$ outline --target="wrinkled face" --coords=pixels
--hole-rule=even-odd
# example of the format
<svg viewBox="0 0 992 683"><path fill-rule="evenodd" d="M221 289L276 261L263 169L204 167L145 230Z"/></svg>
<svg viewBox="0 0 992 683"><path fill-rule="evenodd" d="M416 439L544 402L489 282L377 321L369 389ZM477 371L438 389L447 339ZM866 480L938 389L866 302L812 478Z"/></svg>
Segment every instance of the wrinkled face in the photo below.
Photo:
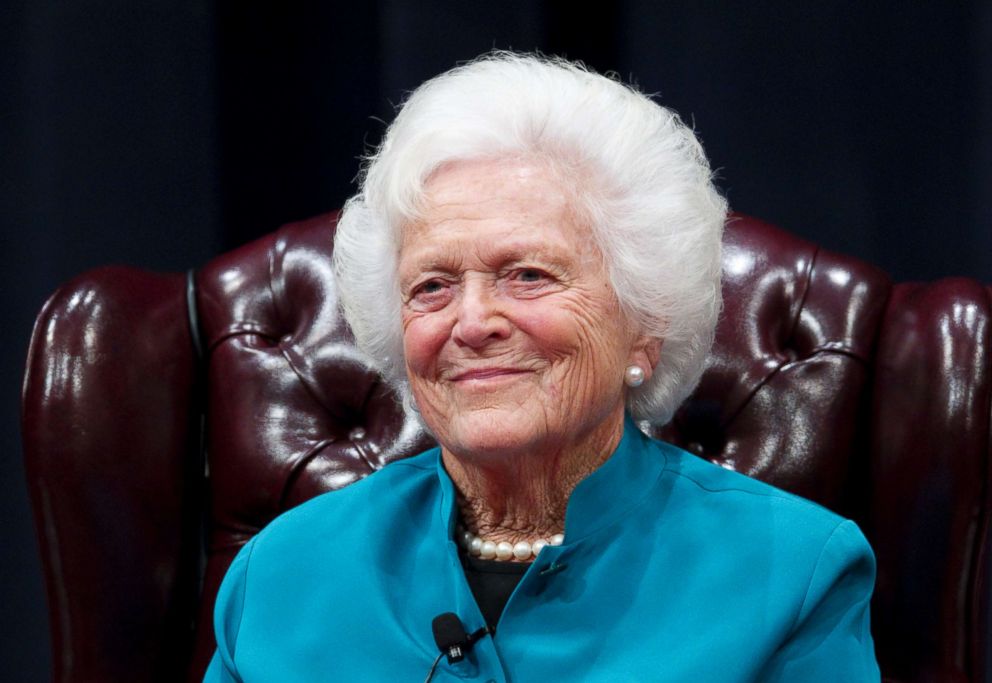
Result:
<svg viewBox="0 0 992 683"><path fill-rule="evenodd" d="M404 229L399 261L405 355L411 388L423 417L446 449L460 456L537 452L547 448L563 447L622 429L624 397L623 371L632 361L645 366L642 341L623 316L589 227L578 219L566 193L544 163L504 160L461 162L442 168L428 180L425 219Z"/></svg>

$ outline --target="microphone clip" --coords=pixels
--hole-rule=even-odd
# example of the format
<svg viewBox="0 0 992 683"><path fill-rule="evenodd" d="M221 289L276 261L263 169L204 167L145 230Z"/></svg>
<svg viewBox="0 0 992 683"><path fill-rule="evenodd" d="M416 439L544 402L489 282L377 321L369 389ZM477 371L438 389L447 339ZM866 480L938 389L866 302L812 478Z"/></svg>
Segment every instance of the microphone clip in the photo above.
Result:
<svg viewBox="0 0 992 683"><path fill-rule="evenodd" d="M438 616L433 621L432 625L435 641L442 654L446 656L449 663L453 664L462 661L466 655L471 649L475 642L484 636L493 632L488 626L484 626L469 635L466 631L459 618L453 613L449 612Z"/></svg>

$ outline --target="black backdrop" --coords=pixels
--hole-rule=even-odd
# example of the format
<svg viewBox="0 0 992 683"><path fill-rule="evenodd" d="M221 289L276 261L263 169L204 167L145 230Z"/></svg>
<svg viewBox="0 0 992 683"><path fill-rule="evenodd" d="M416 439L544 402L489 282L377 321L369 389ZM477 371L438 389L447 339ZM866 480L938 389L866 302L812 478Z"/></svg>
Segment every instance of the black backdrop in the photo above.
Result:
<svg viewBox="0 0 992 683"><path fill-rule="evenodd" d="M615 70L694 122L734 208L770 220L817 242L879 264L897 279L930 279L954 274L992 279L992 3L980 0L918 3L672 1L618 0L608 9L578 10L574 2L462 2L374 0L358 3L256 3L197 0L8 0L0 11L0 145L4 336L3 383L2 529L0 670L5 680L42 681L49 677L47 617L17 435L18 389L31 322L46 297L60 282L85 269L105 263L126 263L161 270L183 270L286 222L338 207L352 191L357 157L378 138L404 92L428 77L492 47L541 50L583 60L599 70Z"/></svg>

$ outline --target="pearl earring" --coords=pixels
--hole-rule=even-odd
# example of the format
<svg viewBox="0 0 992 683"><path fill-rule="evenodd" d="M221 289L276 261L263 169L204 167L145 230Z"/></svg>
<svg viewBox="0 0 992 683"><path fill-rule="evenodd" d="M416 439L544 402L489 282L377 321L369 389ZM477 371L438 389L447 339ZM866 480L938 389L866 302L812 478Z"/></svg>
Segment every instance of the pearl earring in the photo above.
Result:
<svg viewBox="0 0 992 683"><path fill-rule="evenodd" d="M627 386L633 388L640 386L645 381L645 371L640 366L632 364L625 369L624 377L624 381Z"/></svg>

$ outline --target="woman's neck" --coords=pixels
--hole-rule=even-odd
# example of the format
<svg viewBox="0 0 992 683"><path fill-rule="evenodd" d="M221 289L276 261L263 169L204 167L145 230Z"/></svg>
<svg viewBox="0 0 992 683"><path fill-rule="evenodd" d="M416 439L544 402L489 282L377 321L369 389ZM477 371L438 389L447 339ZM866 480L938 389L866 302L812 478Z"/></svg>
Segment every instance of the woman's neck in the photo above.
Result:
<svg viewBox="0 0 992 683"><path fill-rule="evenodd" d="M447 448L441 450L444 465L457 490L457 502L463 525L470 531L486 540L515 542L549 538L564 531L566 508L574 488L608 459L615 449L622 435L622 419L619 424L586 436L577 442L542 451L481 458L451 453Z"/></svg>

